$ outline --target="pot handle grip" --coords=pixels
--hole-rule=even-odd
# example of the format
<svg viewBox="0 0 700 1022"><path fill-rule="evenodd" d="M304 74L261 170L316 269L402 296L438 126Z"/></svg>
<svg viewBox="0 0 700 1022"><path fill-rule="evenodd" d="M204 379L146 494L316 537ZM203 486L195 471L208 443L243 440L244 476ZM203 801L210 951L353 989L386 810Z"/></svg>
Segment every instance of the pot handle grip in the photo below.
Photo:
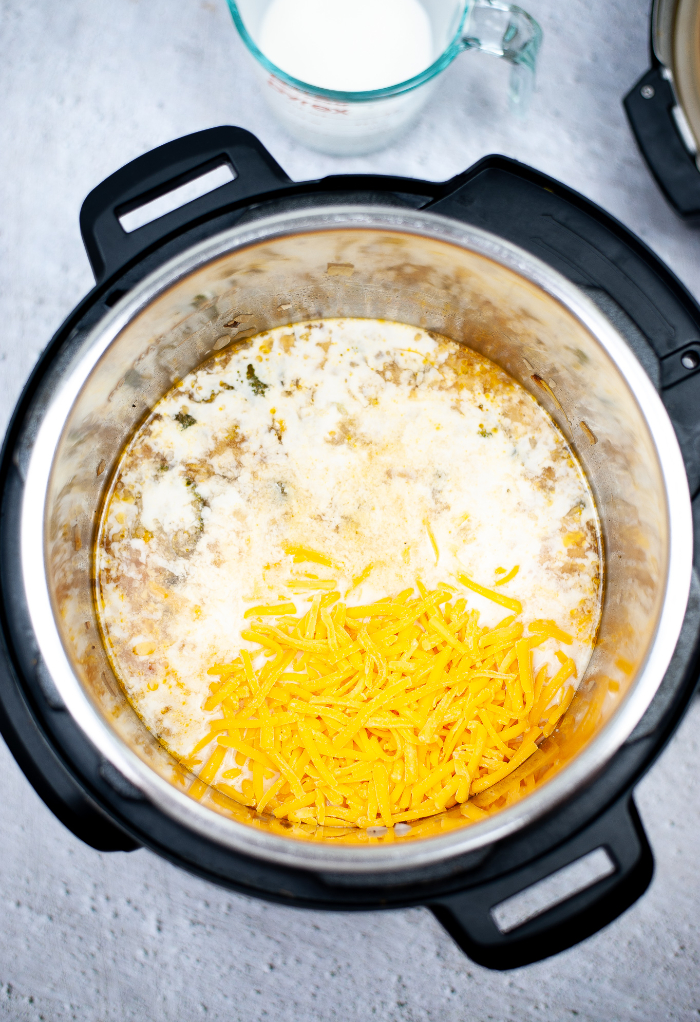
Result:
<svg viewBox="0 0 700 1022"><path fill-rule="evenodd" d="M249 199L253 196L289 183L290 179L254 135L238 127L222 126L193 133L163 145L135 159L103 181L85 199L80 212L80 227L83 241L96 281L100 283L170 237L226 208ZM183 195L184 203L160 216L154 209L156 218L130 230L121 223L127 215L211 173L212 186L208 192L188 201ZM214 180L226 182L214 185Z"/></svg>
<svg viewBox="0 0 700 1022"><path fill-rule="evenodd" d="M504 970L524 966L558 953L589 937L618 917L642 895L651 881L654 865L652 852L631 795L626 795L586 828L545 856L534 860L517 870L479 886L441 899L429 906L437 918L464 952L477 963L491 969ZM537 915L538 884L545 880L550 887L565 879L564 868L569 867L569 887L572 879L571 872L592 863L593 852L598 860L607 858L607 873L580 889L552 904L556 891L549 893L549 908ZM516 895L529 898L530 917L520 924L509 910L516 902ZM527 914L528 905L516 905L516 913Z"/></svg>
<svg viewBox="0 0 700 1022"><path fill-rule="evenodd" d="M681 217L689 219L700 218L700 172L694 156L687 146L695 144L684 115L678 106L671 83L664 77L662 66L654 66L637 82L624 99L624 107L633 133L643 157L667 200ZM681 131L688 135L687 144L683 139Z"/></svg>

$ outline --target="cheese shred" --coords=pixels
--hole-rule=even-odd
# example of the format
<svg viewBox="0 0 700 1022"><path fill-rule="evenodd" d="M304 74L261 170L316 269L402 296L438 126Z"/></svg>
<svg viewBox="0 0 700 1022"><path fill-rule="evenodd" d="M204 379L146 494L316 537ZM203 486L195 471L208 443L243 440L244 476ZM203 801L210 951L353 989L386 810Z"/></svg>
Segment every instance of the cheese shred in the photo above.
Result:
<svg viewBox="0 0 700 1022"><path fill-rule="evenodd" d="M561 666L550 680L547 665L533 672L532 649L544 642L571 644L571 637L553 621L532 621L525 636L520 601L482 586L460 573L461 586L508 608L510 615L491 628L479 626L479 614L454 587L442 583L429 592L423 584L367 605L347 607L338 594L314 596L307 614L298 617L291 604L250 608L251 627L241 636L258 647L244 650L229 664L215 664L208 672L215 677L203 709L222 711L223 717L209 722L209 733L190 754L209 749L203 768L188 793L199 800L208 791L293 824L338 828L386 827L419 821L461 804L462 818L470 823L486 817L491 803L489 788L499 792L558 724L574 696L575 662L558 648L551 647ZM301 546L293 551L301 559L331 560Z"/></svg>

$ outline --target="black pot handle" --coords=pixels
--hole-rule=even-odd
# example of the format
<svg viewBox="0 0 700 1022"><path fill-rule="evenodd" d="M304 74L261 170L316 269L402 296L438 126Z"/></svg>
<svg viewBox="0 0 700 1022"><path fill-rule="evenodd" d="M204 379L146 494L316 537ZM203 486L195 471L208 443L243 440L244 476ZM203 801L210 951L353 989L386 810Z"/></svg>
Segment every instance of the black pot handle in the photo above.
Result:
<svg viewBox="0 0 700 1022"><path fill-rule="evenodd" d="M681 217L692 220L700 218L700 172L694 158L683 141L675 121L673 111L677 104L671 83L664 77L662 66L656 64L635 85L624 99L624 106L633 132L644 159L669 203Z"/></svg>
<svg viewBox="0 0 700 1022"><path fill-rule="evenodd" d="M137 158L107 178L88 195L83 204L80 215L81 234L97 283L101 282L171 235L232 205L288 183L290 179L255 136L242 128L223 126L194 133L168 143ZM235 176L231 181L128 233L120 224L120 217L227 163Z"/></svg>
<svg viewBox="0 0 700 1022"><path fill-rule="evenodd" d="M511 969L539 961L566 949L590 936L619 916L639 898L651 881L654 865L652 853L631 795L626 795L586 828L546 855L526 864L522 868L479 886L447 897L429 906L463 951L478 964L497 970ZM493 910L510 898L601 847L606 851L615 871L583 890L507 932L502 932L495 920Z"/></svg>

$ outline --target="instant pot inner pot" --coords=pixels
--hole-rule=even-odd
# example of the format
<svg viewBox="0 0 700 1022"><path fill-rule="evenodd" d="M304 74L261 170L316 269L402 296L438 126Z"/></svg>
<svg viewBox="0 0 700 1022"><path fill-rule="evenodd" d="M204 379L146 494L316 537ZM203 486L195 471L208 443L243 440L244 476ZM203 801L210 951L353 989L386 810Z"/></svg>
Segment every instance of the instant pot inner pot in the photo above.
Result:
<svg viewBox="0 0 700 1022"><path fill-rule="evenodd" d="M664 598L669 555L668 511L660 458L641 404L605 347L564 304L518 270L516 249L504 261L438 238L388 229L332 226L322 229L276 228L277 236L262 238L260 222L241 246L241 229L214 240L219 247L186 254L121 301L91 335L63 381L64 395L74 386L57 434L45 508L44 557L55 622L72 672L48 665L69 709L110 759L151 797L195 827L237 847L271 825L246 807L196 803L184 794L192 778L144 727L120 688L101 643L94 606L93 546L101 507L122 448L151 409L175 381L228 344L272 327L323 317L385 318L433 330L468 346L498 363L536 397L557 423L583 465L595 495L604 537L604 601L598 642L585 677L560 728L538 751L540 788L567 767L619 712L637 684L655 637ZM457 809L448 812L443 831L488 826L467 824ZM506 812L521 812L538 797L538 789ZM311 831L297 824L286 832L289 837L309 837ZM422 836L420 823L401 842ZM332 828L314 842L332 841Z"/></svg>

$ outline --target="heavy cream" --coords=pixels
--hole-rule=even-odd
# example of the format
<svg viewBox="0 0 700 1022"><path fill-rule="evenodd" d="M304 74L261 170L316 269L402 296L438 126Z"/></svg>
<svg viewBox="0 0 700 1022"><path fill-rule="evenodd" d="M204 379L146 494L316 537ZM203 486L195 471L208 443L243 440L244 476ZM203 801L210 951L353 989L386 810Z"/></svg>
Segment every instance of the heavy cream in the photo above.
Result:
<svg viewBox="0 0 700 1022"><path fill-rule="evenodd" d="M523 622L549 618L575 638L570 652L582 677L592 649L599 618L601 562L598 521L592 496L579 465L555 424L531 396L499 367L464 347L405 324L348 318L278 328L233 346L188 375L160 401L125 451L104 513L96 550L99 613L108 652L129 698L150 729L177 755L187 756L214 716L202 710L212 679L210 666L228 662L244 647L245 611L254 605L289 600L303 613L320 586L339 590L349 605L362 604L398 592L420 579L429 589L444 581L462 593L458 572L523 602ZM506 613L497 603L463 590L484 624L495 625ZM553 660L553 640L533 650L535 668ZM519 569L510 582L495 586L516 564Z"/></svg>
<svg viewBox="0 0 700 1022"><path fill-rule="evenodd" d="M319 0L271 0L263 19L258 42L261 50L277 67L298 80L321 88L351 92L381 89L404 82L424 71L434 60L431 24L425 9L419 0Z"/></svg>

